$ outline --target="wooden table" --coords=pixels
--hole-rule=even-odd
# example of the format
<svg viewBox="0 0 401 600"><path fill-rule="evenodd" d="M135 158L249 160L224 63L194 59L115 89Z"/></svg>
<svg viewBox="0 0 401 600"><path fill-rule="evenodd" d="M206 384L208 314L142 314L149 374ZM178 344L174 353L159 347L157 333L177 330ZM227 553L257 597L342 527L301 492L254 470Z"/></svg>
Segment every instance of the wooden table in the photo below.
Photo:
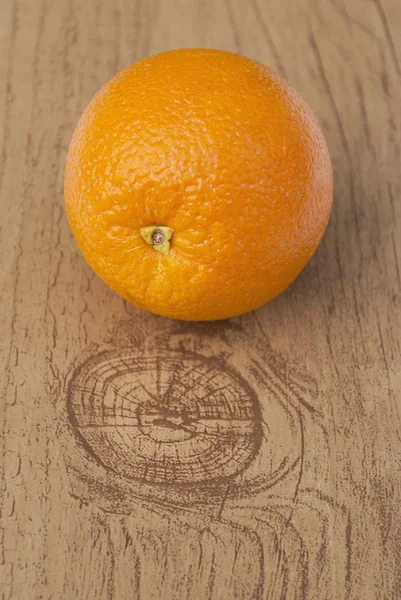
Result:
<svg viewBox="0 0 401 600"><path fill-rule="evenodd" d="M399 0L312 1L212 0L2 0L0 7L1 263L2 459L2 549L0 569L3 599L30 600L218 599L397 600L401 598L401 372L400 336L401 184L401 5ZM213 324L179 323L149 315L124 302L93 275L77 250L63 209L63 170L68 143L77 119L93 94L116 72L132 61L164 49L193 46L230 49L263 61L285 76L313 107L328 140L335 174L335 204L330 226L318 252L291 288L270 304L244 317ZM152 388L171 395L175 403L175 421L158 418L149 409ZM196 403L199 419L185 428L185 413ZM136 405L137 421L129 426L130 402ZM230 435L215 435L224 428Z"/></svg>

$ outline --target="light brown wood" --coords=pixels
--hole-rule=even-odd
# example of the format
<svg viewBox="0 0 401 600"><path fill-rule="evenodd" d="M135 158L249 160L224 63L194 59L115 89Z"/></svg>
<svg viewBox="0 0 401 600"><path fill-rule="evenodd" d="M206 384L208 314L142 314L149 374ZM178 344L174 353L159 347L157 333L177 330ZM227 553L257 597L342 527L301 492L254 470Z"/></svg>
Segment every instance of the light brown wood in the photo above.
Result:
<svg viewBox="0 0 401 600"><path fill-rule="evenodd" d="M2 546L0 576L3 599L34 600L222 599L393 600L401 599L401 278L401 118L401 5L398 0L307 1L213 0L2 0L0 7L1 262L2 486ZM312 106L327 137L335 173L335 205L329 229L315 257L287 292L255 313L214 325L179 323L149 315L125 303L95 277L78 252L63 211L63 170L67 146L76 121L92 95L118 70L141 57L164 49L193 46L213 47L237 51L266 63L286 77Z"/></svg>

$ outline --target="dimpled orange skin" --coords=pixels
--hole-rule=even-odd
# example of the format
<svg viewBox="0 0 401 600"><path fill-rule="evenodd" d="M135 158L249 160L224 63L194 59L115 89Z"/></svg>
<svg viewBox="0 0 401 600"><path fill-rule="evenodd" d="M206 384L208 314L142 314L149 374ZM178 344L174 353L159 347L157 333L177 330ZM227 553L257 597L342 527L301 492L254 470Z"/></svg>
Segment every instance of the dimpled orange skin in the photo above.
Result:
<svg viewBox="0 0 401 600"><path fill-rule="evenodd" d="M288 83L262 64L229 52L196 49L171 51L152 56L128 67L111 80L92 100L79 121L69 148L65 173L65 199L68 218L77 243L90 266L110 287L135 305L167 317L189 320L218 320L245 313L271 300L293 281L315 251L326 228L331 209L333 190L331 163L324 138L310 110ZM173 234L168 255L158 252L142 238L139 229L155 224L172 228Z"/></svg>

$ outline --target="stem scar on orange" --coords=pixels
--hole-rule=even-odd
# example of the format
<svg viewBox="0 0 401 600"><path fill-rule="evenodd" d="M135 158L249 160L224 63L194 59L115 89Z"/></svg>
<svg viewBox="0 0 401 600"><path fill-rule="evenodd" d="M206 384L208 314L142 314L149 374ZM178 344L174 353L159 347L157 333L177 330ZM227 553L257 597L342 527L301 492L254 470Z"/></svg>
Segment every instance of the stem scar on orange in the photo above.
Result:
<svg viewBox="0 0 401 600"><path fill-rule="evenodd" d="M331 162L323 135L310 109L288 83L262 64L232 53L213 50L193 49L164 52L137 62L118 74L98 92L82 115L70 143L65 172L65 203L70 226L81 251L91 267L112 289L137 306L168 317L191 320L218 320L245 313L267 302L285 289L296 277L315 251L327 226L332 203L333 189Z"/></svg>

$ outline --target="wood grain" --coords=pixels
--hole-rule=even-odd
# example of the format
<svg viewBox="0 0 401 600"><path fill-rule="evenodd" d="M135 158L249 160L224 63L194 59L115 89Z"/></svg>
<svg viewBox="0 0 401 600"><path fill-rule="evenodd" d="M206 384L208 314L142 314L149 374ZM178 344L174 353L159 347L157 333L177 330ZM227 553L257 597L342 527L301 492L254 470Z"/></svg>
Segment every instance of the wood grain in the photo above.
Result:
<svg viewBox="0 0 401 600"><path fill-rule="evenodd" d="M401 36L401 6L398 0L307 0L297 3L284 0L134 0L3 0L0 4L0 65L1 323L2 509L0 580L3 599L33 600L216 599L395 600L401 599L401 263ZM270 304L244 317L210 325L173 322L138 311L111 292L87 267L73 240L63 210L63 169L68 142L79 115L93 94L117 71L141 57L164 49L193 46L213 47L237 51L264 62L288 78L312 106L327 137L335 173L335 204L330 226L317 254L289 290Z"/></svg>

